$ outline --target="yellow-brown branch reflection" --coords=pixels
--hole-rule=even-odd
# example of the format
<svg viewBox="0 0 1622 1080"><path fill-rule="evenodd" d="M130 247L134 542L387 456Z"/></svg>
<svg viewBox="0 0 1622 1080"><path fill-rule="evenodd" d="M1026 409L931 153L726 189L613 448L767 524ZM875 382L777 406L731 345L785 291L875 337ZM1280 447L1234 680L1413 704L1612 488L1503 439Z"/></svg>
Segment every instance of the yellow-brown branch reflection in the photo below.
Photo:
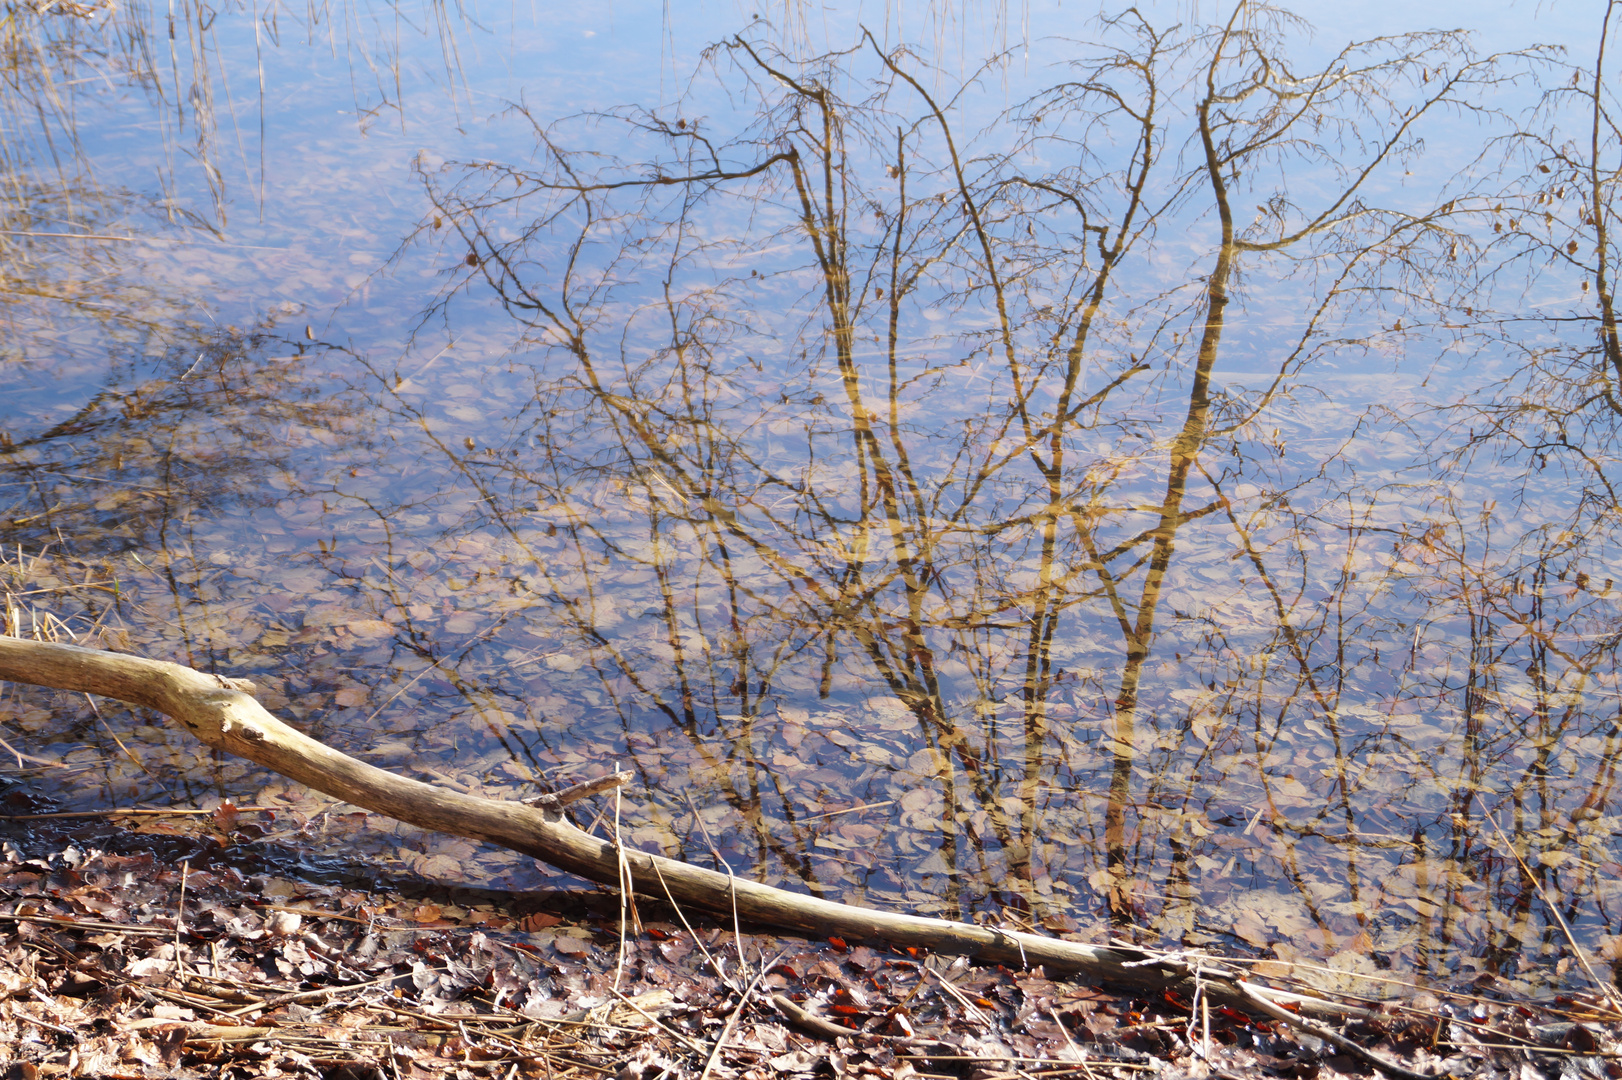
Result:
<svg viewBox="0 0 1622 1080"><path fill-rule="evenodd" d="M914 718L921 778L946 800L931 866L960 880L986 873L1024 907L1042 908L1054 885L1053 862L1088 858L1040 840L1067 784L1102 801L1100 889L1118 918L1141 918L1156 901L1149 872L1165 855L1133 822L1161 829L1145 752L1162 741L1157 649L1181 544L1210 542L1203 523L1216 515L1242 534L1228 487L1278 483L1277 455L1249 452L1254 426L1315 360L1324 328L1348 317L1391 262L1438 256L1438 217L1373 209L1359 195L1387 157L1404 152L1416 121L1496 73L1471 59L1405 109L1371 113L1359 90L1441 61L1458 43L1442 34L1367 45L1354 81L1333 70L1277 86L1248 73L1280 67L1266 19L1237 21L1205 38L1172 38L1129 18L1131 44L1026 108L1023 146L1008 156L962 157L949 115L895 57L874 61L922 111L894 132L839 92L841 56L800 64L739 40L729 48L766 103L747 134L723 154L696 127L636 111L635 131L671 151L647 183L612 165L587 176L549 132L540 169L505 175L539 211L522 241L502 240L484 221L509 195L487 196L475 177L429 180L437 214L478 257L445 304L479 282L524 325L526 346L543 352L529 414L547 413L545 470L503 466L521 492L498 514L535 502L565 506L579 478L612 476L636 498L644 564L655 569L664 656L653 670L596 627L590 599L615 589L598 552L626 553L624 529L569 510L574 584L550 575L577 635L649 694L741 810L763 850L770 845L760 777L783 739L782 688L805 662L823 699L836 699L850 658ZM1289 339L1266 386L1245 395L1218 388L1235 275L1286 256L1324 267L1333 284ZM1261 163L1330 117L1377 131L1364 162L1314 210L1283 201L1248 223L1231 203ZM1117 644L1102 732L1103 771L1053 718L1071 634L1113 626ZM1256 716L1306 689L1341 770L1350 756L1314 645L1270 582L1275 645L1291 656L1293 673L1257 672ZM1012 162L1047 139L1044 114L1104 117L1134 134L1106 162L1118 199L1075 171L1032 176ZM1165 214L1185 212L1196 192L1213 233L1200 272L1168 289L1143 293L1133 258L1152 251ZM1186 109L1200 160L1192 170L1164 163L1163 79L1190 62L1200 94ZM710 200L747 204L781 252L803 252L800 267L753 257L748 239L719 239L699 224ZM746 298L781 281L811 313L809 330L785 332ZM624 320L605 323L607 299L656 271L660 295ZM985 316L957 342L918 325L920 305ZM1200 849L1173 835L1168 887L1187 904ZM1272 792L1267 739L1259 743L1257 786L1285 834L1294 812ZM1277 849L1326 940L1332 936L1287 839ZM750 338L793 342L768 364L750 354ZM1177 426L1133 419L1135 408L1180 412ZM1337 813L1352 822L1352 780L1337 779ZM711 757L716 723L737 769ZM1052 222L1061 213L1080 223L1063 239ZM1182 771L1181 803L1204 789ZM718 589L717 624L701 599ZM809 882L806 857L786 857ZM1254 571L1272 573L1251 544Z"/></svg>

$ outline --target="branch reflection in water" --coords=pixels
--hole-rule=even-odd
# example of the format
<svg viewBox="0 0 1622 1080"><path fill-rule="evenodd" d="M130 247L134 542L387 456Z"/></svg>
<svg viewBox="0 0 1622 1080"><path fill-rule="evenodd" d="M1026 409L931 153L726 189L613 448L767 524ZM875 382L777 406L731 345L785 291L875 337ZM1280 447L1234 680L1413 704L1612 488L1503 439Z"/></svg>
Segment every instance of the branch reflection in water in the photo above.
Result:
<svg viewBox="0 0 1622 1080"><path fill-rule="evenodd" d="M1442 122L1471 114L1519 151L1528 136L1488 104L1505 84L1547 71L1542 54L1478 57L1456 33L1411 34L1352 45L1313 72L1297 72L1284 52L1293 20L1244 5L1226 25L1164 31L1129 13L1064 81L1014 107L972 141L955 122L997 67L942 100L939 76L865 38L848 52L801 61L739 37L712 52L715 78L756 109L723 117L634 108L544 124L532 164L424 171L435 210L418 240L469 255L430 315L451 323L492 295L523 329L512 364L533 373L533 396L505 413L491 454L456 460L482 515L538 569L527 585L550 606L543 633L584 650L626 746L654 790L720 788L756 866L807 885L959 916L990 903L1061 928L1089 909L1195 942L1234 936L1286 956L1333 957L1349 976L1387 966L1458 969L1517 952L1534 907L1477 810L1526 802L1516 771L1537 769L1543 832L1514 823L1515 843L1561 853L1594 838L1553 828L1589 783L1586 744L1556 780L1557 739L1522 728L1550 699L1514 700L1523 663L1506 642L1489 661L1456 618L1491 636L1475 580L1438 557L1437 535L1410 526L1503 477L1407 472L1425 459L1399 438L1437 429L1415 361L1439 342L1487 347L1492 331L1472 309L1503 293L1488 234L1510 175L1499 162L1404 186ZM1563 662L1589 682L1564 706L1608 726L1610 638ZM703 854L674 799L643 835L683 854ZM437 404L414 379L395 386L389 408L433 431ZM1609 903L1595 860L1572 856L1587 871L1558 886ZM1526 548L1469 564L1494 581ZM561 748L599 723L548 725ZM1599 598L1550 615L1562 622L1598 614ZM830 797L880 808L825 817ZM1473 543L1492 533L1492 514L1470 523ZM1476 657L1461 685L1453 656Z"/></svg>

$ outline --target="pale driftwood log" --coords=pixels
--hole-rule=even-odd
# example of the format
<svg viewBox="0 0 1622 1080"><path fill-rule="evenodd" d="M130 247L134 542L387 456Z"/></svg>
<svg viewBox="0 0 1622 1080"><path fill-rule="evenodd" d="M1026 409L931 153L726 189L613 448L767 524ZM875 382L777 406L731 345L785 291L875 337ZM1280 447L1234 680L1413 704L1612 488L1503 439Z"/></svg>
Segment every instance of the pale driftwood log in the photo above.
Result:
<svg viewBox="0 0 1622 1080"><path fill-rule="evenodd" d="M418 827L495 843L608 886L621 881L621 852L611 843L580 830L563 817L559 800L549 807L475 797L395 775L338 752L283 723L239 687L251 685L171 663L131 655L0 635L0 679L104 696L165 713L210 747L236 754L345 802ZM1071 974L1157 992L1174 987L1190 993L1197 982L1214 999L1244 1004L1259 998L1329 1019L1368 1014L1366 1010L1316 997L1289 993L1243 981L1237 972L1210 961L1160 955L1126 946L1099 946L933 918L901 914L837 903L745 880L630 848L622 854L638 893L796 933L874 941L964 955L1017 968L1041 965L1051 974Z"/></svg>

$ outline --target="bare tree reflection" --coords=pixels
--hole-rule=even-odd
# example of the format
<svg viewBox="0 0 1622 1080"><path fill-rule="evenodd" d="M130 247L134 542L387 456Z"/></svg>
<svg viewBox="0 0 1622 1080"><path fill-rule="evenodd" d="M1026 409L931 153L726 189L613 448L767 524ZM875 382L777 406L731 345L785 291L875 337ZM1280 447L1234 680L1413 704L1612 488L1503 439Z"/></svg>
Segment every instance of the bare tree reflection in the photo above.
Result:
<svg viewBox="0 0 1622 1080"><path fill-rule="evenodd" d="M1187 919L1219 827L1248 844L1262 822L1266 850L1329 946L1370 921L1361 883L1369 772L1390 735L1344 699L1367 700L1390 632L1354 594L1369 524L1317 484L1335 448L1308 465L1293 459L1276 425L1299 416L1315 361L1351 346L1379 347L1410 310L1439 310L1457 289L1458 197L1390 197L1386 177L1415 161L1430 114L1464 111L1493 120L1483 101L1510 69L1451 34L1417 34L1353 44L1317 72L1297 73L1284 55L1289 17L1242 4L1225 25L1163 33L1134 12L1104 28L1111 41L1064 81L1003 117L996 137L963 144L954 117L978 86L938 102L907 58L864 41L852 52L799 62L741 38L713 52L718 72L759 108L738 120L631 109L542 126L533 168L483 165L426 176L436 212L422 232L460 260L435 315L491 291L525 329L513 355L535 353L533 394L474 463L439 436L507 535L524 545L558 625L638 694L618 704L632 745L646 704L685 737L768 852L815 889L846 873L815 860L828 831L800 817L823 800L770 767L787 746L804 748L807 690L859 727L897 703L916 728L900 753L853 739L852 804L923 790L858 879L880 895L912 895L898 864L960 906L987 895L1044 917L1079 883L1092 887L1118 919ZM1310 799L1289 766L1303 724L1323 734L1327 799ZM1302 845L1338 860L1350 898L1329 915ZM434 432L433 404L402 374L398 405ZM1210 668L1197 709L1183 709L1182 664ZM641 159L609 157L585 132L606 129ZM539 509L559 543L537 549L531 522ZM645 595L644 623L629 623L618 604ZM1316 533L1352 524L1340 552ZM1224 785L1238 753L1254 774ZM1256 614L1234 625L1228 603Z"/></svg>
<svg viewBox="0 0 1622 1080"><path fill-rule="evenodd" d="M1619 360L1614 294L1617 265L1612 161L1621 147L1608 79L1618 8L1609 3L1598 21L1595 54L1549 65L1538 104L1505 139L1489 145L1495 170L1467 198L1485 217L1449 254L1488 287L1457 295L1438 326L1458 352L1477 357L1496 378L1450 411L1455 424L1433 446L1443 469L1426 512L1397 532L1404 582L1416 599L1413 653L1426 694L1457 704L1461 741L1446 855L1472 881L1489 883L1497 905L1514 916L1494 928L1484 952L1492 971L1512 971L1523 949L1548 938L1550 906L1569 922L1609 922L1616 900L1601 868L1614 865L1617 649L1618 645L1616 495ZM1449 910L1468 910L1455 885L1447 890ZM1444 665L1422 663L1427 650Z"/></svg>

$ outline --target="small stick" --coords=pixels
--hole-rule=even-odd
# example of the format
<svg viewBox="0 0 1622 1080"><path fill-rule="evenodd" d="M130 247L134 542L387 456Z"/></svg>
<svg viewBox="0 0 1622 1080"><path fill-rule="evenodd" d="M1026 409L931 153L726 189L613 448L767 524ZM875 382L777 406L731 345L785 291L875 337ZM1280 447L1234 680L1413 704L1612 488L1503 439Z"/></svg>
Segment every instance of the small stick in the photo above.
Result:
<svg viewBox="0 0 1622 1080"><path fill-rule="evenodd" d="M611 988L610 992L618 999L622 1005L640 1014L659 1030L682 1043L695 1053L705 1053L704 1047L664 1023L655 1015L645 1010L635 1001L619 990Z"/></svg>
<svg viewBox="0 0 1622 1080"><path fill-rule="evenodd" d="M887 800L880 802L855 805L845 808L803 816L799 819L803 822L866 810L882 808L895 805L896 800Z"/></svg>
<svg viewBox="0 0 1622 1080"><path fill-rule="evenodd" d="M110 736L127 758L145 773L150 776L151 772L138 757L131 752L117 733L107 722L101 713L93 696L89 694L83 694L84 698L98 721L107 731Z"/></svg>
<svg viewBox="0 0 1622 1080"><path fill-rule="evenodd" d="M1209 997L1202 993L1200 1003L1203 1032L1203 1056L1208 1063L1212 1058Z"/></svg>
<svg viewBox="0 0 1622 1080"><path fill-rule="evenodd" d="M100 818L110 816L175 816L213 814L215 810L189 808L168 808L164 809L132 808L71 812L59 812L19 815L0 815L0 820L7 821L84 818ZM272 812L289 810L289 807L263 806L242 806L236 808L238 812Z"/></svg>
<svg viewBox="0 0 1622 1080"><path fill-rule="evenodd" d="M734 924L734 942L740 964L740 975L748 975L747 959L744 952L744 943L738 911L736 878L729 863L720 853L694 803L690 791L684 788L683 794L695 822L701 830L713 858L726 870ZM718 966L715 972L730 984L722 970Z"/></svg>
<svg viewBox="0 0 1622 1080"><path fill-rule="evenodd" d="M12 1014L20 1019L55 1032L61 1035L77 1038L77 1034L69 1028L55 1024L33 1016L21 1010L17 1010Z"/></svg>
<svg viewBox="0 0 1622 1080"><path fill-rule="evenodd" d="M794 1024L823 1038L831 1039L860 1034L859 1029L848 1027L822 1017L803 1008L782 993L775 993L770 996L771 1003Z"/></svg>
<svg viewBox="0 0 1622 1080"><path fill-rule="evenodd" d="M0 737L0 745L16 757L20 769L24 761L48 768L67 769L72 767L62 763L22 753L14 748L10 743Z"/></svg>
<svg viewBox="0 0 1622 1080"><path fill-rule="evenodd" d="M921 973L933 976L941 987L958 1002L968 1015L970 1020L980 1024L987 1028L995 1028L994 1022L957 987L939 972L920 965L919 969Z"/></svg>
<svg viewBox="0 0 1622 1080"><path fill-rule="evenodd" d="M1324 1040L1364 1062L1394 1080L1438 1080L1439 1075L1411 1070L1388 1060L1328 1027L1292 1012L1256 993L1251 985L1241 980L1235 980L1232 984L1242 997L1245 1007L1262 1013L1276 1020Z"/></svg>
<svg viewBox="0 0 1622 1080"><path fill-rule="evenodd" d="M900 1052L925 1058L931 1061L984 1062L984 1057L961 1054L958 1047L916 1036L900 1036L869 1032L843 1025L807 1010L782 993L772 993L769 1000L790 1022L808 1033L834 1041L842 1037L857 1035L893 1046ZM1077 1064L1089 1078L1094 1076L1087 1063L1085 1052L1077 1049L1057 1016L1050 1011L1072 1049L1077 1055L1077 1060L1034 1058L1014 1058L1009 1060L1062 1064L1071 1069ZM1112 1068L1133 1068L1132 1063L1110 1062Z"/></svg>
<svg viewBox="0 0 1622 1080"><path fill-rule="evenodd" d="M17 914L9 912L0 912L0 919L49 925L111 933L122 933L150 937L167 936L172 928L154 926L149 927L135 926L89 920L81 920L30 914Z"/></svg>
<svg viewBox="0 0 1622 1080"><path fill-rule="evenodd" d="M653 863L652 867L662 887L668 901L690 936L714 972L730 987L731 984L721 967L689 922L680 906L676 901L669 888L657 863Z"/></svg>
<svg viewBox="0 0 1622 1080"><path fill-rule="evenodd" d="M751 997L758 988L770 968L776 965L785 953L781 953L769 963L762 965L758 973L742 992L737 1007L728 1018L716 1040L699 1080L707 1080L714 1071L722 1053Z"/></svg>
<svg viewBox="0 0 1622 1080"><path fill-rule="evenodd" d="M547 793L522 800L523 804L545 810L556 810L577 801L609 790L616 789L630 782L632 775L629 771L617 771L577 784L557 792Z"/></svg>
<svg viewBox="0 0 1622 1080"><path fill-rule="evenodd" d="M1084 1074L1091 1080L1097 1080L1089 1067L1086 1052L1077 1046L1071 1036L1069 1031L1058 1012L1050 1007L1048 1014L1058 1028L1067 1046L1075 1056Z"/></svg>
<svg viewBox="0 0 1622 1080"><path fill-rule="evenodd" d="M189 861L182 861L182 873L176 910L174 933L174 943L176 967L177 972L184 980L185 974L184 956L181 938L183 932L184 918L184 906L189 869Z"/></svg>
<svg viewBox="0 0 1622 1080"><path fill-rule="evenodd" d="M613 814L613 841L616 854L619 877L619 897L620 911L618 953L612 990L618 994L624 971L627 949L627 937L628 907L632 885L630 869L624 850L620 824L621 801L619 795L618 785L614 787ZM616 762L616 771L611 775L616 778L624 774L618 771Z"/></svg>

